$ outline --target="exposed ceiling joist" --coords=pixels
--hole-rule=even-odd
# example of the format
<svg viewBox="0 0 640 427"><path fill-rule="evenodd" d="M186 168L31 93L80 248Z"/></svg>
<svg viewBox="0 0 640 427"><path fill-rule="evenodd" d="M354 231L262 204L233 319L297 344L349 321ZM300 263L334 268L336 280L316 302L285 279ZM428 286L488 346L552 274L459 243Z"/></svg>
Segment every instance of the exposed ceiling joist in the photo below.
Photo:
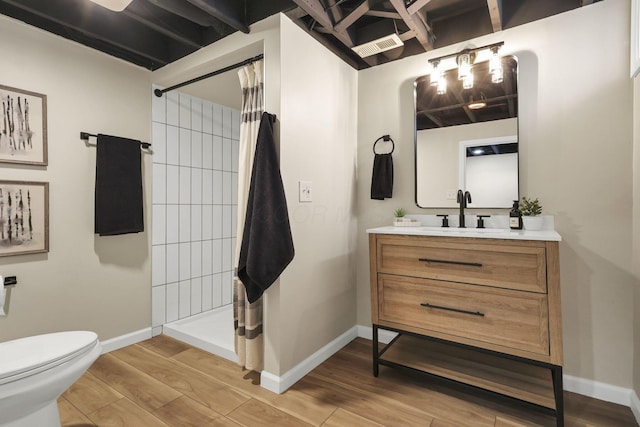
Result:
<svg viewBox="0 0 640 427"><path fill-rule="evenodd" d="M127 16L158 32L190 46L196 48L203 46L202 33L193 26L191 22L144 2L135 2L122 12Z"/></svg>
<svg viewBox="0 0 640 427"><path fill-rule="evenodd" d="M407 9L408 13L411 15L415 14L415 13L421 9L427 4L433 0L416 0L415 2L410 5Z"/></svg>
<svg viewBox="0 0 640 427"><path fill-rule="evenodd" d="M201 9L183 0L146 0L146 2L163 9L204 27L216 25L220 22L213 17ZM135 7L138 2L133 2L126 10L130 8Z"/></svg>
<svg viewBox="0 0 640 427"><path fill-rule="evenodd" d="M602 0L309 0L135 0L122 12L113 12L86 0L0 0L0 13L140 66L153 70L186 56L237 31L248 33L250 25L282 11L305 31L354 68L361 69L395 60L523 24L597 2ZM403 47L384 39L393 32L405 43ZM364 50L367 44L375 44L379 49ZM369 56L361 58L355 50Z"/></svg>
<svg viewBox="0 0 640 427"><path fill-rule="evenodd" d="M338 22L335 27L336 31L340 32L344 31L353 24L368 11L370 10L369 4L369 0L363 0L354 10Z"/></svg>
<svg viewBox="0 0 640 427"><path fill-rule="evenodd" d="M233 0L187 0L188 2L213 16L223 22L229 25L237 30L247 34L249 33L249 28L245 21L244 12L244 2L237 2Z"/></svg>
<svg viewBox="0 0 640 427"><path fill-rule="evenodd" d="M390 0L390 2L399 14L408 27L415 33L417 39L425 50L425 51L433 50L433 45L427 28L418 15L419 14L410 15L404 3L404 0Z"/></svg>
<svg viewBox="0 0 640 427"><path fill-rule="evenodd" d="M398 20L402 19L399 13L392 11L387 11L375 10L371 9L365 13L365 15L370 16L378 17L381 18L394 19L398 19Z"/></svg>
<svg viewBox="0 0 640 427"><path fill-rule="evenodd" d="M487 4L494 33L500 31L503 29L502 16L502 0L487 0Z"/></svg>

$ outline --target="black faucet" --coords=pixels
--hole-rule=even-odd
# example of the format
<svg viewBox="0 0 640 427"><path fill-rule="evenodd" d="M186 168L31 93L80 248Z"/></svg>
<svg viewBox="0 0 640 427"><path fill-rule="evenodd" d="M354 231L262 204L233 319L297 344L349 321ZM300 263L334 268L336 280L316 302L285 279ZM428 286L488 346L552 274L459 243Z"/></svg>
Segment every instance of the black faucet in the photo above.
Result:
<svg viewBox="0 0 640 427"><path fill-rule="evenodd" d="M457 202L460 206L459 219L459 228L466 228L465 223L464 209L467 207L467 203L471 203L472 202L470 194L468 190L463 193L461 189L459 189L457 195Z"/></svg>

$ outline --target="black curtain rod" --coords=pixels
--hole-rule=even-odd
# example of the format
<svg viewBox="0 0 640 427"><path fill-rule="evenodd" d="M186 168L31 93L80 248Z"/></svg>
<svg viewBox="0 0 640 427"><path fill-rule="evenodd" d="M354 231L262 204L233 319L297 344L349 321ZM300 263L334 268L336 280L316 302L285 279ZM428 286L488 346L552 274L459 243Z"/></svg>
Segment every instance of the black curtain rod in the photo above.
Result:
<svg viewBox="0 0 640 427"><path fill-rule="evenodd" d="M85 140L83 141L88 142L89 137L97 137L98 135L93 134L86 132L80 132L80 139ZM148 149L151 147L151 143L144 142L140 142L141 147L144 149Z"/></svg>
<svg viewBox="0 0 640 427"><path fill-rule="evenodd" d="M157 97L161 97L166 92L209 78L217 75L252 63L260 60L264 58L264 54L260 54L256 56L226 67L192 79L172 86L164 89L155 89L154 93Z"/></svg>

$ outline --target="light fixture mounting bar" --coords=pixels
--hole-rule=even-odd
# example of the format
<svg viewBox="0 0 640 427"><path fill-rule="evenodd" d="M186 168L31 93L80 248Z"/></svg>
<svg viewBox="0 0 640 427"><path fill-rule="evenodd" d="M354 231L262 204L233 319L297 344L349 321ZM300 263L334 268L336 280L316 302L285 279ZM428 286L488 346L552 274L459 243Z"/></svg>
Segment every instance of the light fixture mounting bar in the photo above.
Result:
<svg viewBox="0 0 640 427"><path fill-rule="evenodd" d="M492 48L501 47L504 45L504 41L492 44L483 46L475 48L468 48L461 51L442 56L435 58L429 59L428 62L431 63L444 60L445 59L453 58L463 53L475 54L480 51L491 50Z"/></svg>

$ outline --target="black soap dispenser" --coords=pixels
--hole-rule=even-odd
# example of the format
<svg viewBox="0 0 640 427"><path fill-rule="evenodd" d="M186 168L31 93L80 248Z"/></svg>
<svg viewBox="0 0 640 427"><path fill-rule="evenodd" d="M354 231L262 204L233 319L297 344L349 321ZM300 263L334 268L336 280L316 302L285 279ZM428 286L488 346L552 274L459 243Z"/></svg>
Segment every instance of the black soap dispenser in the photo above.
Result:
<svg viewBox="0 0 640 427"><path fill-rule="evenodd" d="M519 209L519 200L514 200L512 208L509 215L509 222L511 230L521 230L523 227L522 215Z"/></svg>

